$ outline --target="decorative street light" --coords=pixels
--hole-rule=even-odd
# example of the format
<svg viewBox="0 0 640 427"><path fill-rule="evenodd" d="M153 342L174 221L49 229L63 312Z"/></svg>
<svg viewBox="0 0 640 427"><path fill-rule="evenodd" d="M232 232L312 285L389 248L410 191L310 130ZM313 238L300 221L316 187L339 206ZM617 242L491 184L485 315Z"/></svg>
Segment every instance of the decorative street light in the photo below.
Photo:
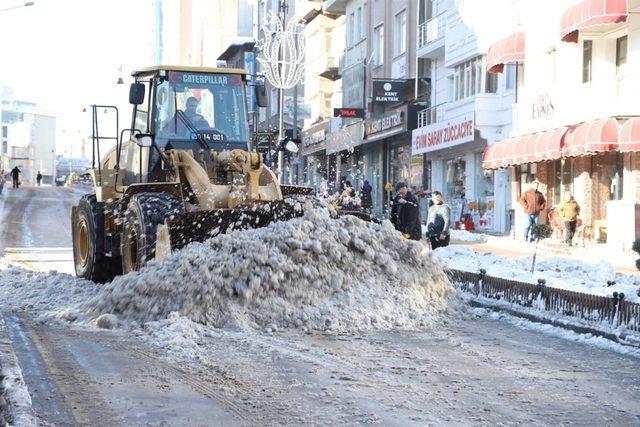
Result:
<svg viewBox="0 0 640 427"><path fill-rule="evenodd" d="M304 20L293 18L285 25L284 11L281 17L269 10L266 17L262 30L264 38L258 41L257 45L262 55L257 57L267 80L271 85L279 90L279 106L278 167L279 179L282 183L284 168L284 153L281 148L284 138L284 90L293 88L303 80L305 70L304 65L305 37L303 33L305 25Z"/></svg>
<svg viewBox="0 0 640 427"><path fill-rule="evenodd" d="M0 9L0 13L1 12L12 10L35 5L35 2L27 2L21 5L18 5L2 9Z"/></svg>

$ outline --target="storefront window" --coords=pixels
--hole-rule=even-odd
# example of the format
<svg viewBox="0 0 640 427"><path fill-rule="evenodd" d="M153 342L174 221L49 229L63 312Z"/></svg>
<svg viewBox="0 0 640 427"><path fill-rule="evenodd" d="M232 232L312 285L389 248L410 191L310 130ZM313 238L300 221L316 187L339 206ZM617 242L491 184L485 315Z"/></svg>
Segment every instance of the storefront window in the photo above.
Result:
<svg viewBox="0 0 640 427"><path fill-rule="evenodd" d="M392 184L402 181L407 182L410 177L411 151L411 146L403 146L390 149L390 176Z"/></svg>
<svg viewBox="0 0 640 427"><path fill-rule="evenodd" d="M432 161L426 159L426 155L423 156L425 156L423 172L423 188L427 191L433 191L432 186Z"/></svg>
<svg viewBox="0 0 640 427"><path fill-rule="evenodd" d="M553 203L558 204L562 201L568 199L569 194L573 194L573 165L574 163L572 158L566 158L564 159L556 160L554 163L554 170Z"/></svg>
<svg viewBox="0 0 640 427"><path fill-rule="evenodd" d="M459 158L457 159L445 160L446 170L444 187L445 189L445 197L449 199L462 199L465 197L466 179L466 162Z"/></svg>

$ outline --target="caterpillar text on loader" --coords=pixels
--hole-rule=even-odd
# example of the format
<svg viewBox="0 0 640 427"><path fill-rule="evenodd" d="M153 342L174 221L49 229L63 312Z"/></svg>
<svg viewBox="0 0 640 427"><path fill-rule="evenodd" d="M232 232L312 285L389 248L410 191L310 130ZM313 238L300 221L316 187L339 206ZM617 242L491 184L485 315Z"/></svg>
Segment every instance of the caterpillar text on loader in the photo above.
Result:
<svg viewBox="0 0 640 427"><path fill-rule="evenodd" d="M138 270L150 260L164 256L194 241L199 241L235 229L262 227L272 222L303 215L298 205L285 202L282 196L311 193L310 188L280 185L275 175L264 163L261 155L250 150L246 102L246 74L244 70L161 66L143 69L132 73L135 80L130 89L129 100L133 107L131 128L119 130L117 107L93 105L93 165L87 173L93 180L95 192L84 196L72 210L73 251L76 275L97 282L109 281L117 275ZM99 122L109 119L113 134L106 136L99 134ZM114 146L101 157L100 148L110 140ZM297 151L296 145L289 141L287 149Z"/></svg>

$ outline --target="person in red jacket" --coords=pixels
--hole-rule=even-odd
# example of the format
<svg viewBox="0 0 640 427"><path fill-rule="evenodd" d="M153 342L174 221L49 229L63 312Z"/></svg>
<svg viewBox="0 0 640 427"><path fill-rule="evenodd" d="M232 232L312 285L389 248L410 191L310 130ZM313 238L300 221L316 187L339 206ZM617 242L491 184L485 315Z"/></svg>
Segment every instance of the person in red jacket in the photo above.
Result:
<svg viewBox="0 0 640 427"><path fill-rule="evenodd" d="M519 201L523 208L527 216L527 224L524 231L524 239L531 242L535 241L536 236L532 228L539 223L539 215L546 207L546 201L542 193L538 189L538 183L533 183L530 189L523 193ZM530 230L531 232L529 237Z"/></svg>

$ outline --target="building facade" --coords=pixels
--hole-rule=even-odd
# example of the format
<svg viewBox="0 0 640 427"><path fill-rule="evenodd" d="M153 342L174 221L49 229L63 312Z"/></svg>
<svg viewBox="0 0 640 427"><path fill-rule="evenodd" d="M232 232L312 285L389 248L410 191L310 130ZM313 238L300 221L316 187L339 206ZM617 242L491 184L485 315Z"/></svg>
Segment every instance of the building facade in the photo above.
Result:
<svg viewBox="0 0 640 427"><path fill-rule="evenodd" d="M452 220L456 226L491 232L504 233L510 229L511 208L509 171L483 170L483 153L490 144L505 138L511 129L512 104L515 98L515 70L509 69L507 73L493 74L487 71L487 53L496 34L495 23L488 17L486 3L451 0L428 0L420 2L419 25L416 35L419 74L416 84L423 83L418 92L420 104L427 107L418 112L418 127L412 134L412 173L414 184L428 191L440 190L452 208Z"/></svg>
<svg viewBox="0 0 640 427"><path fill-rule="evenodd" d="M1 168L6 175L16 165L21 171L23 184L35 184L38 171L43 175L43 182L48 184L52 183L55 176L56 129L57 115L38 109L36 104L12 99L2 99L0 132L2 143L0 152Z"/></svg>
<svg viewBox="0 0 640 427"><path fill-rule="evenodd" d="M617 248L628 248L640 231L640 117L640 106L637 102L640 91L640 17L632 12L640 7L640 1L614 1L574 1L545 1L543 5L524 1L510 2L511 25L502 26L503 34L495 40L492 62L498 71L517 60L522 82L513 111L514 125L511 137L489 148L485 153L484 170L503 170L511 173L511 202L516 213L515 230L520 239L525 218L517 201L523 191L535 184L548 199L547 208L541 215L541 222L553 222L554 209L572 193L581 207L581 216L586 237L613 245Z"/></svg>
<svg viewBox="0 0 640 427"><path fill-rule="evenodd" d="M343 119L340 131L330 136L327 145L327 154L335 158L335 181L349 180L358 191L366 179L372 186L373 212L381 216L387 211L390 194L384 189L388 182L410 181L411 159L411 131L415 128L417 108L415 104L414 83L416 72L416 42L415 38L417 3L413 1L389 0L331 0L325 2L325 12L345 15L345 51L340 63L340 73L342 77L342 107L364 109L364 117L360 120L351 118Z"/></svg>

